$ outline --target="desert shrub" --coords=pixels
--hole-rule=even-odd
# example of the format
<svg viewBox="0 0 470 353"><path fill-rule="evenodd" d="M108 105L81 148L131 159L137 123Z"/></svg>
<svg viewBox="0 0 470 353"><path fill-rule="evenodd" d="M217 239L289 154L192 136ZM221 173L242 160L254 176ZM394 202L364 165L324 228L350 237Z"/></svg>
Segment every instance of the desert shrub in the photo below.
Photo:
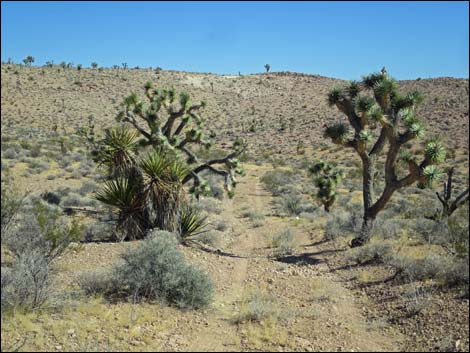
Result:
<svg viewBox="0 0 470 353"><path fill-rule="evenodd" d="M32 160L29 167L32 174L39 174L49 169L50 167L48 163L39 161Z"/></svg>
<svg viewBox="0 0 470 353"><path fill-rule="evenodd" d="M37 158L41 156L42 155L41 146L40 144L35 144L30 150L29 155L34 158Z"/></svg>
<svg viewBox="0 0 470 353"><path fill-rule="evenodd" d="M201 199L192 203L192 206L196 209L201 211L205 211L209 213L221 214L222 210L221 202L213 199L204 198L206 199Z"/></svg>
<svg viewBox="0 0 470 353"><path fill-rule="evenodd" d="M71 156L64 155L59 159L58 158L57 162L60 167L61 168L65 169L65 168L69 167L72 161L70 157Z"/></svg>
<svg viewBox="0 0 470 353"><path fill-rule="evenodd" d="M2 240L4 235L6 235L14 221L22 205L24 200L24 196L19 194L14 190L2 184L1 189L1 230Z"/></svg>
<svg viewBox="0 0 470 353"><path fill-rule="evenodd" d="M440 244L447 248L451 254L463 259L468 259L470 249L469 248L469 242L470 238L469 229L469 224L467 220L462 222L455 218L450 218L447 223L445 231L441 232Z"/></svg>
<svg viewBox="0 0 470 353"><path fill-rule="evenodd" d="M41 196L42 199L50 204L57 205L59 205L61 201L61 199L60 195L54 192L50 192L49 191L42 193Z"/></svg>
<svg viewBox="0 0 470 353"><path fill-rule="evenodd" d="M266 172L260 179L260 180L264 185L267 190L271 192L274 196L278 196L287 191L290 191L292 188L292 184L298 183L298 178L292 170L276 169L275 170Z"/></svg>
<svg viewBox="0 0 470 353"><path fill-rule="evenodd" d="M274 255L277 257L288 255L293 253L294 247L294 237L292 231L289 229L287 229L275 235L272 238L271 244L273 249Z"/></svg>
<svg viewBox="0 0 470 353"><path fill-rule="evenodd" d="M292 192L290 193L282 194L276 199L277 207L280 213L290 215L298 215L304 211L305 211L305 204L303 203L302 196L297 193Z"/></svg>
<svg viewBox="0 0 470 353"><path fill-rule="evenodd" d="M399 220L395 219L389 218L388 219L383 217L386 212L386 209L378 220L377 218L376 224L374 228L374 233L378 236L384 239L394 239L398 237L401 233L403 228L403 224Z"/></svg>
<svg viewBox="0 0 470 353"><path fill-rule="evenodd" d="M255 227L259 227L263 225L265 220L265 216L259 212L251 209L247 209L242 212L242 217L248 218L249 220L253 222L253 226Z"/></svg>
<svg viewBox="0 0 470 353"><path fill-rule="evenodd" d="M404 282L404 283L437 278L438 274L447 266L448 259L441 256L434 255L430 255L423 258L415 259L403 256L395 256L389 259L389 263L395 268L397 272L396 279L400 282Z"/></svg>
<svg viewBox="0 0 470 353"><path fill-rule="evenodd" d="M392 247L390 243L382 242L372 242L361 247L350 250L348 256L348 260L352 261L357 264L363 264L382 263L386 262L391 255L392 251Z"/></svg>
<svg viewBox="0 0 470 353"><path fill-rule="evenodd" d="M85 156L84 154L76 152L74 152L73 154L72 152L71 159L76 162L80 162L84 160Z"/></svg>
<svg viewBox="0 0 470 353"><path fill-rule="evenodd" d="M404 301L404 307L405 313L407 317L412 317L418 315L422 311L430 304L431 294L430 290L423 286L417 284L413 284L410 289L406 291L403 295Z"/></svg>
<svg viewBox="0 0 470 353"><path fill-rule="evenodd" d="M453 261L449 261L446 266L443 267L439 275L439 279L442 285L446 287L455 287L455 286L464 288L464 294L467 298L469 295L469 269L468 252L466 259L454 259Z"/></svg>
<svg viewBox="0 0 470 353"><path fill-rule="evenodd" d="M240 306L240 312L234 317L233 322L237 324L250 321L255 322L260 322L265 319L278 316L278 311L275 305L275 300L273 297L259 293L260 292L252 292L248 297L243 300Z"/></svg>
<svg viewBox="0 0 470 353"><path fill-rule="evenodd" d="M19 260L25 254L29 254L37 252L41 254L50 262L63 253L71 242L79 240L82 234L82 228L78 221L74 219L70 222L64 219L61 210L56 207L37 200L25 200L25 203L21 210L20 214L15 220L15 227L11 227L7 232L2 233L2 242Z"/></svg>
<svg viewBox="0 0 470 353"><path fill-rule="evenodd" d="M93 206L97 205L97 201L93 199L85 197L73 192L70 192L68 195L63 197L61 201L61 205L67 207L73 206L80 207Z"/></svg>
<svg viewBox="0 0 470 353"><path fill-rule="evenodd" d="M18 154L15 149L11 148L7 148L3 153L3 158L8 159L16 159L18 158Z"/></svg>
<svg viewBox="0 0 470 353"><path fill-rule="evenodd" d="M78 277L77 282L80 287L87 295L96 296L106 293L111 293L115 291L119 290L119 286L114 280L112 271L109 269L98 269L98 270L83 272Z"/></svg>
<svg viewBox="0 0 470 353"><path fill-rule="evenodd" d="M226 231L228 227L226 223L224 222L226 221L221 220L217 222L215 226L215 229L221 232Z"/></svg>
<svg viewBox="0 0 470 353"><path fill-rule="evenodd" d="M103 283L113 283L117 285L105 286L98 285L96 275L87 281L83 281L84 289L90 292L104 291L106 295L115 296L126 296L135 300L156 300L175 305L181 308L202 308L209 304L213 295L213 284L209 277L200 270L187 263L183 255L177 248L176 235L165 231L153 231L141 244L138 248L131 250L123 255L123 263L113 268L110 276L106 275Z"/></svg>
<svg viewBox="0 0 470 353"><path fill-rule="evenodd" d="M55 192L61 197L67 196L72 190L70 187L59 187Z"/></svg>
<svg viewBox="0 0 470 353"><path fill-rule="evenodd" d="M93 241L102 241L112 239L114 238L114 226L110 222L98 221L88 225L85 230L84 240L88 242Z"/></svg>
<svg viewBox="0 0 470 353"><path fill-rule="evenodd" d="M97 190L97 186L95 182L88 180L87 180L83 182L82 186L78 189L78 193L83 196L84 196Z"/></svg>
<svg viewBox="0 0 470 353"><path fill-rule="evenodd" d="M1 310L19 307L28 310L39 307L51 296L51 286L49 262L43 251L29 248L27 250L20 253L15 263L10 268L2 267L1 272Z"/></svg>
<svg viewBox="0 0 470 353"><path fill-rule="evenodd" d="M212 230L208 231L200 234L195 237L195 241L196 240L201 243L212 247L216 247L219 245L220 241L220 234L217 233L219 232Z"/></svg>
<svg viewBox="0 0 470 353"><path fill-rule="evenodd" d="M326 223L324 236L326 240L332 240L342 236L346 236L359 231L360 227L361 218L359 214L356 210L352 209L351 211L339 210L334 210L329 213L327 223Z"/></svg>

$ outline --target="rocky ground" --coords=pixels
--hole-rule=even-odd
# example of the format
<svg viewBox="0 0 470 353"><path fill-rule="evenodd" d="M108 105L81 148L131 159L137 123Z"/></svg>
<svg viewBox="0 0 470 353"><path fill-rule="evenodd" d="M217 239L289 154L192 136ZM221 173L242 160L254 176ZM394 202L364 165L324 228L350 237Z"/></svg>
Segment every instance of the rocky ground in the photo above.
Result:
<svg viewBox="0 0 470 353"><path fill-rule="evenodd" d="M323 219L317 219L314 224L302 219L276 216L273 210L273 197L260 185L259 178L269 167L247 166L247 176L240 182L235 198L223 200L223 210L217 217L224 220L227 225L218 250L214 252L193 247L182 247L188 259L208 272L215 282L215 299L210 307L202 311L183 311L155 304L110 303L103 299L93 299L79 296L62 303L60 307L18 316L2 325L2 347L12 347L26 341L21 350L76 351L80 350L193 351L379 351L468 350L468 299L458 299L453 292L436 293L432 297L433 303L417 316L407 317L402 304L403 287L371 281L365 286L358 271L370 271L367 266L357 269L345 266L344 253L347 249L347 240L323 242ZM87 243L76 246L70 253L62 257L57 268L57 286L68 293L78 291L77 278L81 272L108 267L120 260L118 255L139 242L123 243ZM289 227L294 233L295 249L292 254L275 258L269 240L272 235ZM259 321L237 321L247 310L247 298L258 297L267 315ZM265 223L256 227L242 215L247 205L265 215ZM383 268L374 268L375 274L388 272Z"/></svg>
<svg viewBox="0 0 470 353"><path fill-rule="evenodd" d="M106 127L112 124L124 97L134 91L144 97L143 85L151 80L157 88L175 87L178 91L185 90L191 94L193 101L204 100L208 104L203 113L210 128L217 132L217 142L221 147L234 141L237 136L246 138L256 153L281 154L294 152L299 141L303 141L305 145L317 147L325 143L322 137L324 125L342 118L337 109L328 107L325 96L332 86L344 83L344 81L321 76L282 72L265 74L234 76L166 71L156 72L148 69L102 69L102 71L90 69L76 69L21 67L14 65L2 65L1 126L34 127L50 130L55 123L61 131L69 134L79 127L86 126L90 115L94 116L98 126ZM448 142L448 146L468 148L468 110L468 79L444 78L399 81L405 91L416 89L422 91L426 98L419 112L423 120L428 123L428 133L442 135Z"/></svg>

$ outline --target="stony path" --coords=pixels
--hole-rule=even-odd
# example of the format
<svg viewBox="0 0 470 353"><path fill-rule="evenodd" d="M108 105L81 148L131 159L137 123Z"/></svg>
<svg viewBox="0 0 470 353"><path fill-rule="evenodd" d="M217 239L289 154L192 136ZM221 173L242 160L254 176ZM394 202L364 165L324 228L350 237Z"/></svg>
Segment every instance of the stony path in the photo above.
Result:
<svg viewBox="0 0 470 353"><path fill-rule="evenodd" d="M272 214L271 205L273 197L260 185L259 178L264 171L259 166L248 169L247 177L239 184L236 198L225 205L225 210L221 215L223 219L233 219L234 227L238 235L235 240L225 251L235 254L250 255L244 258L228 258L225 268L220 269L224 276L217 279L225 284L223 290L216 294L214 309L207 317L207 324L195 330L187 337L187 349L196 351L275 350L279 351L290 350L306 351L329 350L352 351L396 351L400 349L401 336L381 322L367 322L360 309L367 304L366 298L358 298L349 290L342 285L340 278L335 277L327 265L328 251L320 251L317 245L312 245L315 240L305 227L292 226L292 219L267 216L264 225L260 227L253 227L249 220L241 217L242 207L246 205L267 215ZM272 296L280 313L275 322L234 324L230 320L240 307L239 301L254 291ZM288 227L294 230L298 246L296 254L282 262L270 258L271 251L267 246L267 237Z"/></svg>

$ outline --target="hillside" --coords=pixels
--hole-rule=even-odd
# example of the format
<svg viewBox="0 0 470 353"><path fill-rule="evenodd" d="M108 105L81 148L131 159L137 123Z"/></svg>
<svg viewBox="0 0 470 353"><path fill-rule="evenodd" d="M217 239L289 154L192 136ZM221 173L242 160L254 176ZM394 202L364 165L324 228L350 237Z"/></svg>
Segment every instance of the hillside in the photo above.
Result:
<svg viewBox="0 0 470 353"><path fill-rule="evenodd" d="M326 77L285 72L253 75L234 76L166 71L155 72L148 69L105 69L101 71L90 69L65 69L59 68L21 67L13 65L2 65L1 72L1 126L32 127L50 131L52 125L57 124L69 133L78 127L86 125L88 116L93 115L100 126L108 126L113 123L118 106L126 95L133 91L143 96L143 85L148 81L153 81L158 88L172 87L189 92L194 101L203 100L208 102L203 114L207 119L207 125L216 132L219 144L234 140L237 135L246 138L256 152L280 153L293 152L300 140L313 147L326 142L321 136L325 124L340 117L336 109L328 107L325 97L330 88L342 81ZM427 122L431 133L440 135L446 139L449 146L468 147L469 122L469 79L436 78L398 82L406 90L419 89L427 97L419 112L421 117Z"/></svg>

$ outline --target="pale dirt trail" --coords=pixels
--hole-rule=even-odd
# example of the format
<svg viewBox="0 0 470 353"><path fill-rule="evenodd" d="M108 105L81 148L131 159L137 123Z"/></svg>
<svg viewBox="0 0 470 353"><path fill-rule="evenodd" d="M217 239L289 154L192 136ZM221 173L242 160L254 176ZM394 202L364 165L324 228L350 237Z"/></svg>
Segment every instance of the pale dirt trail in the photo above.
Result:
<svg viewBox="0 0 470 353"><path fill-rule="evenodd" d="M261 186L259 179L267 168L251 166L247 170L247 175L237 187L237 196L226 203L222 218L233 221L234 229L238 235L235 241L223 250L229 253L242 255L247 257L227 257L224 268L219 269L220 276L215 280L221 284L222 290L216 292L213 308L206 317L207 323L184 334L187 349L195 351L235 351L239 350L252 351L268 350L283 351L330 351L398 351L403 338L394 330L380 323L371 323L363 316L361 308L368 303L366 298L358 298L354 293L343 286L340 279L330 272L326 262L326 255L313 245L314 240L308 233L308 227L292 227L292 219L267 216L272 214L272 196ZM274 297L282 315L276 322L234 324L231 320L240 308L239 304L241 300L254 290L269 294ZM304 263L288 263L276 261L268 258L271 250L267 248L267 237L288 227L294 230L297 241L297 253L291 259L302 258ZM265 225L255 228L249 220L240 216L244 204L266 215Z"/></svg>

